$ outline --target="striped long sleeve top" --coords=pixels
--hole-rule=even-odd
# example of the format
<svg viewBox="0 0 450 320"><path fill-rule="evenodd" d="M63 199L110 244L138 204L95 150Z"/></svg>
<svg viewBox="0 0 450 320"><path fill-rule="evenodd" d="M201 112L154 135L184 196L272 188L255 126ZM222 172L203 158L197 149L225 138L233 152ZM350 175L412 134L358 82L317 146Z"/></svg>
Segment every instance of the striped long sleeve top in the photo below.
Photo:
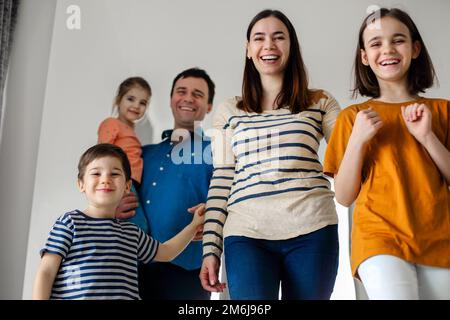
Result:
<svg viewBox="0 0 450 320"><path fill-rule="evenodd" d="M324 174L318 155L320 140L324 137L328 141L340 109L336 100L327 92L318 89L312 98L313 103L308 109L297 114L292 114L288 108L266 111L259 114L246 112L235 107L239 97L229 99L219 106L213 119L212 144L214 170L207 199L203 241L203 256L214 255L220 259L223 246L223 238L231 235L244 236L257 239L278 240L288 239L315 231L330 224L337 224L338 220L329 181Z"/></svg>

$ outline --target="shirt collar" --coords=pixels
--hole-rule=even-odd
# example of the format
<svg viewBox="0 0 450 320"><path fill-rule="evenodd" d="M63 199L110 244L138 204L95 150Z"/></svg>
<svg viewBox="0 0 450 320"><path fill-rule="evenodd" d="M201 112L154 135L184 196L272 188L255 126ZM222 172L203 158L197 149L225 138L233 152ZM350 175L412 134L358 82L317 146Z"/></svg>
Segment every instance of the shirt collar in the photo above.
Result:
<svg viewBox="0 0 450 320"><path fill-rule="evenodd" d="M164 130L162 133L161 139L164 140L168 138L170 140L171 137L173 132L173 129L167 129L169 130ZM196 134L202 137L204 134L203 129L198 129L194 132L195 131L190 131L191 139L192 141L194 138L194 134Z"/></svg>

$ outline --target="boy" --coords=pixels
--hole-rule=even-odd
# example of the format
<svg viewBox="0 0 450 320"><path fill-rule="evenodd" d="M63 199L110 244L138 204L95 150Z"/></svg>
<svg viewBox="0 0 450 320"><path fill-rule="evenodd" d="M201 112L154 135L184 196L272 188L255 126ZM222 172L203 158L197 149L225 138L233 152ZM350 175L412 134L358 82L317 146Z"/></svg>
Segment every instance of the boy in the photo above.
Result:
<svg viewBox="0 0 450 320"><path fill-rule="evenodd" d="M126 155L121 148L110 144L99 144L90 148L81 156L78 166L78 189L87 195L88 207L83 212L76 210L62 215L53 226L45 247L41 251L42 260L37 273L33 290L33 299L139 299L137 273L138 260L146 264L152 261L171 261L187 246L203 223L204 206L197 208L191 223L175 236L161 244L147 235L134 224L115 219L115 210L124 194L129 192L131 187L131 174L130 165Z"/></svg>

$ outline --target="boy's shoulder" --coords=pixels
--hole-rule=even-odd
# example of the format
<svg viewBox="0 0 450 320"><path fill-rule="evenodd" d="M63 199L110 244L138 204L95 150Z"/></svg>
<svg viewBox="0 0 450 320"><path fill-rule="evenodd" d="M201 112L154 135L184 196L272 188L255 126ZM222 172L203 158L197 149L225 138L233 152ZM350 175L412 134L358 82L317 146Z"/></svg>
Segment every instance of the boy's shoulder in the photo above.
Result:
<svg viewBox="0 0 450 320"><path fill-rule="evenodd" d="M66 212L59 216L58 220L62 221L71 220L83 219L84 217L83 213L79 210L78 209L74 209L74 210Z"/></svg>

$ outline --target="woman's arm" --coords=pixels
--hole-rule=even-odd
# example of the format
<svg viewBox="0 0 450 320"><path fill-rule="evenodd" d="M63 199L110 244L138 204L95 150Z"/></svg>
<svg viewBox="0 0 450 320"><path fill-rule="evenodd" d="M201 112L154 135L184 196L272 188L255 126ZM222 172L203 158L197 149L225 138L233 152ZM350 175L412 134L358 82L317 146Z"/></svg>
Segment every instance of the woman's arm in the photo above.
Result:
<svg viewBox="0 0 450 320"><path fill-rule="evenodd" d="M50 298L53 284L60 266L62 259L60 255L49 253L45 253L42 258L35 280L34 284L33 289L32 299L37 300L47 300Z"/></svg>

